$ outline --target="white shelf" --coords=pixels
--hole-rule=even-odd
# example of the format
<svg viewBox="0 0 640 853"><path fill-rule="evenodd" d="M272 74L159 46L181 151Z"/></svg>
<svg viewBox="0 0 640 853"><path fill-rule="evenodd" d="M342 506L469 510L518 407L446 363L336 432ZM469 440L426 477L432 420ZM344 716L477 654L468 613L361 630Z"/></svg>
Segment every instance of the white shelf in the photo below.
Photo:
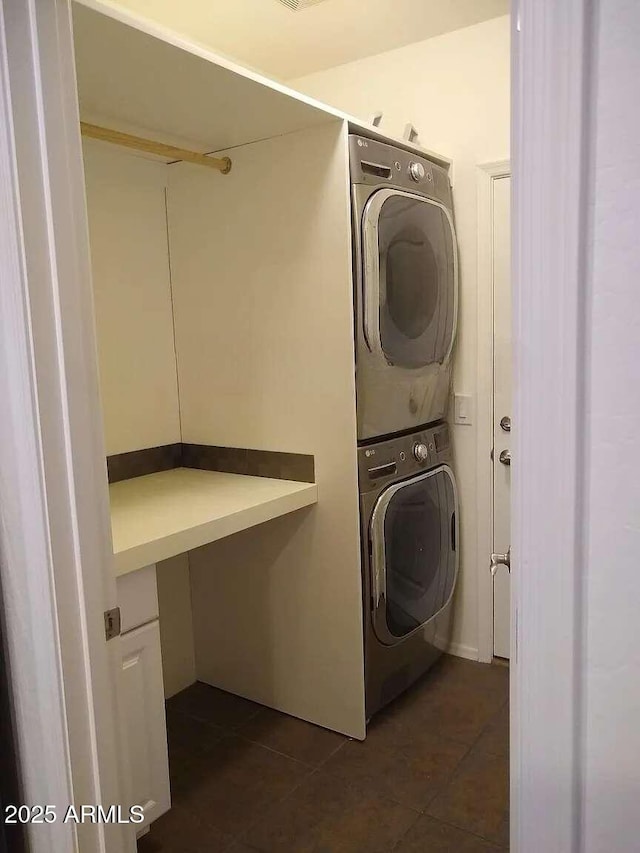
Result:
<svg viewBox="0 0 640 853"><path fill-rule="evenodd" d="M208 153L224 151L259 140L280 136L331 121L347 121L353 130L421 155L427 155L446 168L452 164L449 159L412 143L388 136L382 130L238 64L108 0L77 0L73 3L75 55L81 118L85 121Z"/></svg>
<svg viewBox="0 0 640 853"><path fill-rule="evenodd" d="M234 63L211 51L111 3L100 0L82 0L73 4L76 65L81 116L83 120L151 138L208 152L217 151L296 131L343 117L340 112Z"/></svg>
<svg viewBox="0 0 640 853"><path fill-rule="evenodd" d="M184 552L317 502L317 484L182 468L178 468L111 484L110 489L112 532L116 575L119 576Z"/></svg>

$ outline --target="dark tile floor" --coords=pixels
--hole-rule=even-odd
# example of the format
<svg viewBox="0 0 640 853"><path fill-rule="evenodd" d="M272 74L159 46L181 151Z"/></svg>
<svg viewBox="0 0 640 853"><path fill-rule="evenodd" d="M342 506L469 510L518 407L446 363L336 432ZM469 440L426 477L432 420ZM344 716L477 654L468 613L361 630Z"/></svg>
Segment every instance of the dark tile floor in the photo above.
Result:
<svg viewBox="0 0 640 853"><path fill-rule="evenodd" d="M445 656L421 681L372 720L366 742L357 742L200 683L192 686L167 702L167 714L173 809L153 824L150 833L139 841L139 853L357 853L475 853L508 849L508 669Z"/></svg>

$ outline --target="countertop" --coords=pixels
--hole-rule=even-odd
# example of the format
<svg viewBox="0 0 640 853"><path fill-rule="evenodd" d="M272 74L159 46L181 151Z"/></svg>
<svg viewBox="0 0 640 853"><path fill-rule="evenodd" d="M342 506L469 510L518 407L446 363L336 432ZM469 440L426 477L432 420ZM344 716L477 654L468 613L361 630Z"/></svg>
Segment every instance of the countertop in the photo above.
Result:
<svg viewBox="0 0 640 853"><path fill-rule="evenodd" d="M110 484L112 533L116 576L122 575L312 504L317 503L317 484L184 468L178 468Z"/></svg>

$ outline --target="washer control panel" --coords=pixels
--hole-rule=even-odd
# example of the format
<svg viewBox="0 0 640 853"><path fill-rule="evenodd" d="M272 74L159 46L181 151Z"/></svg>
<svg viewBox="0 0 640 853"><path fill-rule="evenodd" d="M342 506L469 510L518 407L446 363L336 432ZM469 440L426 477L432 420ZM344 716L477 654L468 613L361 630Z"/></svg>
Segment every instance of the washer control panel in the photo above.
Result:
<svg viewBox="0 0 640 853"><path fill-rule="evenodd" d="M441 424L408 435L400 436L373 443L359 448L358 455L360 491L366 492L392 481L396 481L444 463L451 461L449 429L447 424Z"/></svg>
<svg viewBox="0 0 640 853"><path fill-rule="evenodd" d="M429 455L429 451L428 447L425 443L421 442L417 442L413 448L413 454L415 458L418 462L423 462L427 460Z"/></svg>

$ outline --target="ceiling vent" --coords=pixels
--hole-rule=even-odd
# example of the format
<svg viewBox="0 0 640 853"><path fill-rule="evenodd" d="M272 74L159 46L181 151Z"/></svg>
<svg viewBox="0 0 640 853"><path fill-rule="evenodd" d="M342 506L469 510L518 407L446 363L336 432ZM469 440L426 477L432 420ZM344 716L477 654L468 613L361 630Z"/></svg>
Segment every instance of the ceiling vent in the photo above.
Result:
<svg viewBox="0 0 640 853"><path fill-rule="evenodd" d="M318 4L325 0L278 0L288 8L293 11L301 11L305 9Z"/></svg>

